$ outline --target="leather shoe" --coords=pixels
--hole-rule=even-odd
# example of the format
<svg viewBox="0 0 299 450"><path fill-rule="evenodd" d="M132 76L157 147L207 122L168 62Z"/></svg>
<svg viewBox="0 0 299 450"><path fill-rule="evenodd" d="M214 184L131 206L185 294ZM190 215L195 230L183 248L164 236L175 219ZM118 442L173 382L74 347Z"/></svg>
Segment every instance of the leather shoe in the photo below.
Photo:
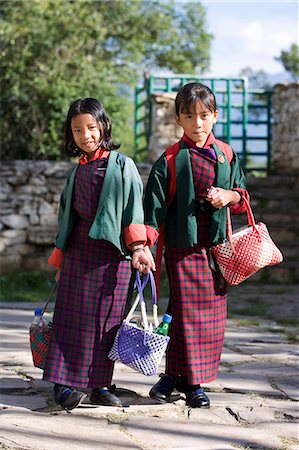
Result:
<svg viewBox="0 0 299 450"><path fill-rule="evenodd" d="M69 411L75 408L85 399L87 395L86 394L75 389L70 387L58 384L55 384L54 389L54 396L56 403L63 407L64 409Z"/></svg>
<svg viewBox="0 0 299 450"><path fill-rule="evenodd" d="M206 409L210 408L210 401L207 395L206 395L201 387L199 387L195 390L188 390L186 393L186 404L194 408L201 408Z"/></svg>
<svg viewBox="0 0 299 450"><path fill-rule="evenodd" d="M122 407L123 405L121 401L114 393L109 391L109 389L105 388L101 388L103 389L92 389L91 395L90 398L90 402L93 404L105 406L109 406Z"/></svg>
<svg viewBox="0 0 299 450"><path fill-rule="evenodd" d="M150 397L154 399L159 401L160 403L164 403L168 402L173 391L175 387L175 378L169 376L165 374L160 374L160 379L151 389L149 393Z"/></svg>

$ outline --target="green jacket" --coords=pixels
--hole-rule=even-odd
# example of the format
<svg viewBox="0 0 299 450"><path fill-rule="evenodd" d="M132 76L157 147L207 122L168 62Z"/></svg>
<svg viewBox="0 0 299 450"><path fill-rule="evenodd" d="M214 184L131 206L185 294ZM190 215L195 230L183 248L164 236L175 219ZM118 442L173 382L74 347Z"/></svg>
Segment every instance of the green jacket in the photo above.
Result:
<svg viewBox="0 0 299 450"><path fill-rule="evenodd" d="M132 159L121 154L111 150L95 217L89 231L89 237L95 239L102 239L110 242L124 254L128 252L122 236L122 230L131 224L144 224L144 217L142 205L143 185L139 174L135 164ZM75 178L78 164L69 173L64 189L61 196L58 218L58 223L59 229L56 239L55 244L58 249L65 251L67 247L67 242L73 228L75 220L75 213L72 209L72 198Z"/></svg>
<svg viewBox="0 0 299 450"><path fill-rule="evenodd" d="M164 224L165 230L165 241L166 245L180 248L191 247L197 244L197 224L195 212L195 194L193 180L191 163L188 145L182 140L180 144L181 148L176 156L175 162L176 166L176 194L171 205L167 205L167 198L170 179L169 167L167 162L165 153L157 160L151 171L146 189L144 202L145 218L145 224L157 229ZM221 163L217 157L215 186L227 189L231 189L238 188L245 189L245 177L236 154L235 153L231 163L229 163L224 153L216 146L214 147L217 156L222 155L225 161ZM211 207L211 225L210 234L212 245L222 241L226 238L227 208L218 209Z"/></svg>

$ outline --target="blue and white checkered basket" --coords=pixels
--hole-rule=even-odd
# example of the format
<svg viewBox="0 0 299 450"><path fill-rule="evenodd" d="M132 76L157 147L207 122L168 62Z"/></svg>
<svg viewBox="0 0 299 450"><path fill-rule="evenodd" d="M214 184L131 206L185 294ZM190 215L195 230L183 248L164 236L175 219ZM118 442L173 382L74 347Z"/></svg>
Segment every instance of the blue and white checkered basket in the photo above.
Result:
<svg viewBox="0 0 299 450"><path fill-rule="evenodd" d="M156 291L155 281L152 273L147 274L142 284L138 270L136 273L136 281L138 294L134 303L126 318L123 321L118 331L113 345L108 355L110 359L114 361L118 360L124 364L141 373L148 376L156 374L160 363L165 352L170 339L169 336L159 335L153 331L158 325ZM153 307L153 324L149 324L143 293L143 291L149 279L150 280L152 293ZM130 322L140 301L141 308L142 328L135 324Z"/></svg>

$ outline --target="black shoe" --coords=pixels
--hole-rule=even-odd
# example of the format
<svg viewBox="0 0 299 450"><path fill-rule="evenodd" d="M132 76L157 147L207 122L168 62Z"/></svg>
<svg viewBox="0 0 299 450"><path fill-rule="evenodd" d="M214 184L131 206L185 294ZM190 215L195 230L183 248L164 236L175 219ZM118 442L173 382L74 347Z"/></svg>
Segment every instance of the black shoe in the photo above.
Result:
<svg viewBox="0 0 299 450"><path fill-rule="evenodd" d="M186 393L186 404L194 408L201 408L206 409L210 408L210 401L209 399L201 387L199 387L195 389L189 389Z"/></svg>
<svg viewBox="0 0 299 450"><path fill-rule="evenodd" d="M85 399L87 395L85 393L78 391L74 388L70 388L70 387L57 384L55 384L54 387L54 394L55 402L67 410L71 410L75 408Z"/></svg>
<svg viewBox="0 0 299 450"><path fill-rule="evenodd" d="M109 406L122 407L123 405L120 399L112 392L107 388L101 388L99 389L92 389L91 395L90 398L90 402L93 404L105 406Z"/></svg>
<svg viewBox="0 0 299 450"><path fill-rule="evenodd" d="M175 387L175 378L169 376L165 374L160 374L161 379L152 387L149 393L150 397L162 403L164 403L168 402L173 391Z"/></svg>

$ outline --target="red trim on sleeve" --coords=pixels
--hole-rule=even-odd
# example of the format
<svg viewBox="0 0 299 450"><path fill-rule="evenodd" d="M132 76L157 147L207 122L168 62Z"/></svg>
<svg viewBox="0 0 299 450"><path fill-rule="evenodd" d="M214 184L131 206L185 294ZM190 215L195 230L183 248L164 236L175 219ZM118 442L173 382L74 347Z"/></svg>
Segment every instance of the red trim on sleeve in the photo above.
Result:
<svg viewBox="0 0 299 450"><path fill-rule="evenodd" d="M230 206L231 212L233 214L240 214L246 211L246 206L243 200L243 196L244 197L250 202L250 197L248 192L246 189L238 188L234 188L231 190L236 191L240 194L241 198L241 200L236 204L232 206Z"/></svg>
<svg viewBox="0 0 299 450"><path fill-rule="evenodd" d="M143 244L146 244L147 240L147 232L146 228L144 224L131 224L123 230L123 234L126 245L129 249L134 242L143 242Z"/></svg>
<svg viewBox="0 0 299 450"><path fill-rule="evenodd" d="M147 234L147 243L146 243L149 247L153 246L158 238L159 234L157 230L154 228L148 225L145 225Z"/></svg>
<svg viewBox="0 0 299 450"><path fill-rule="evenodd" d="M48 259L48 263L60 269L61 268L64 256L64 252L56 247L55 247L52 252L49 258Z"/></svg>

